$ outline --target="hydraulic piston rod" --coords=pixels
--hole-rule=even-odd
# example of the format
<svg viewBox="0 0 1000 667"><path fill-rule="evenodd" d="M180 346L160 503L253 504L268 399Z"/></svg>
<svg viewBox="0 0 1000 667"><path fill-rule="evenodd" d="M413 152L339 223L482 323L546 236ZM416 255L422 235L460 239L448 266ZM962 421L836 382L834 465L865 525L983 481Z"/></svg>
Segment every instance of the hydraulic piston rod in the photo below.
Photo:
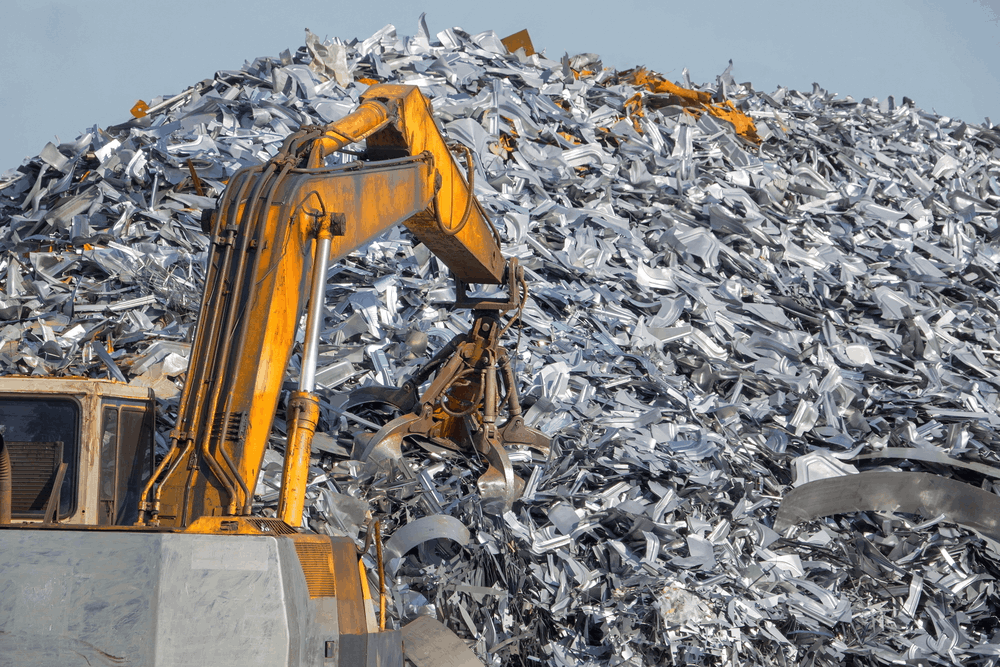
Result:
<svg viewBox="0 0 1000 667"><path fill-rule="evenodd" d="M315 244L316 248L307 317L306 330L298 390L292 396L287 409L288 421L287 441L278 511L279 518L296 528L301 524L308 474L312 439L319 421L319 399L315 392L315 381L318 356L319 334L322 326L325 295L326 276L332 239L329 221L322 221Z"/></svg>

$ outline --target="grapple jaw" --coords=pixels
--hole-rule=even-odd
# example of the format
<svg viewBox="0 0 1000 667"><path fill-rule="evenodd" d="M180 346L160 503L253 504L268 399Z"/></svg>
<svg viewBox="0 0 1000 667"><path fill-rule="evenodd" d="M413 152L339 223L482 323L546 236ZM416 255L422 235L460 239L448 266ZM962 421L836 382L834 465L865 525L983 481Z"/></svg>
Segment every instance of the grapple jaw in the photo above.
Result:
<svg viewBox="0 0 1000 667"><path fill-rule="evenodd" d="M475 319L469 332L457 335L400 388L365 387L352 394L344 409L367 403L380 403L392 406L404 414L391 421L375 433L360 434L356 439L354 456L375 469L392 470L407 478L413 478L413 472L402 459L402 441L409 436L419 436L413 441L429 450L438 447L480 457L488 468L478 480L478 489L488 511L501 512L509 508L522 492L525 483L514 473L507 447L526 446L548 457L551 439L524 422L511 358L498 342L513 320L503 326L499 315L514 308L520 313L526 290L522 271L512 259L506 277L511 296L506 300L473 300L466 297L464 285L460 285L458 307L472 307ZM427 388L418 397L418 388L428 381ZM503 423L497 423L501 416L507 417Z"/></svg>

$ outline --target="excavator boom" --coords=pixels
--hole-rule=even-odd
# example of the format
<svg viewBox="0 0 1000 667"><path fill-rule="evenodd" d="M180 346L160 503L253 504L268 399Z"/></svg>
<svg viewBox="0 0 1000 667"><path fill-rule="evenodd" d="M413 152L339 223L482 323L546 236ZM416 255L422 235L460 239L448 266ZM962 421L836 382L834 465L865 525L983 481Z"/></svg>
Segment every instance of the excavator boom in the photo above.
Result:
<svg viewBox="0 0 1000 667"><path fill-rule="evenodd" d="M152 524L183 527L202 516L248 514L279 396L299 320L311 291L316 294L313 318L318 317L322 292L311 288L322 283L326 273L314 271L319 264L340 259L394 225L404 223L418 239L439 256L462 282L501 284L506 266L495 233L432 119L428 100L413 86L381 85L368 89L356 111L327 127L307 129L289 137L277 158L264 165L241 170L231 180L214 216L210 265L195 340L170 451L149 483L143 508ZM322 166L329 153L366 140L365 159L333 167ZM294 501L285 518L296 524L304 488L285 492ZM304 399L295 405L315 414L315 404ZM314 416L304 421L304 429L315 428ZM294 484L286 467L285 485ZM312 370L304 359L304 374Z"/></svg>

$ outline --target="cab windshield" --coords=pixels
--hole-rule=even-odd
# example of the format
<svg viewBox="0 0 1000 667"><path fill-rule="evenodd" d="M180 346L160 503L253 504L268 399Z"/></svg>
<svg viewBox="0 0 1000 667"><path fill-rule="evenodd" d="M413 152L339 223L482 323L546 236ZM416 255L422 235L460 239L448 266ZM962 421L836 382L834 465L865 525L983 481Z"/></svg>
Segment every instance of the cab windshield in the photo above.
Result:
<svg viewBox="0 0 1000 667"><path fill-rule="evenodd" d="M0 397L0 425L5 426L4 437L10 457L13 476L12 516L18 518L38 518L44 515L60 460L68 464L60 490L59 517L69 516L75 507L77 465L79 454L80 408L73 399L32 396L20 398Z"/></svg>

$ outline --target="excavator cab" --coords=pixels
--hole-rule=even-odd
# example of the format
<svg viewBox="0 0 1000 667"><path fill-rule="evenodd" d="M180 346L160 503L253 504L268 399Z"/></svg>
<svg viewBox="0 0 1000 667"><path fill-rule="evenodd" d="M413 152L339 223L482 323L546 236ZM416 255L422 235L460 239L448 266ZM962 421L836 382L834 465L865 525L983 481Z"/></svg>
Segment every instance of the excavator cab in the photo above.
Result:
<svg viewBox="0 0 1000 667"><path fill-rule="evenodd" d="M151 390L103 380L77 379L43 379L27 377L0 377L0 417L11 474L11 520L30 523L62 523L80 525L132 525L138 517L139 493L153 471L155 401Z"/></svg>
<svg viewBox="0 0 1000 667"><path fill-rule="evenodd" d="M56 665L266 665L270 666L403 665L404 643L411 662L419 667L445 663L466 666L480 665L466 645L439 622L423 616L397 631L379 625L366 571L360 564L356 546L350 539L300 533L280 520L260 517L202 517L185 531L137 526L139 497L153 472L155 403L152 391L111 381L67 378L4 377L0 385L0 479L8 488L8 515L0 525L0 667L26 667Z"/></svg>

